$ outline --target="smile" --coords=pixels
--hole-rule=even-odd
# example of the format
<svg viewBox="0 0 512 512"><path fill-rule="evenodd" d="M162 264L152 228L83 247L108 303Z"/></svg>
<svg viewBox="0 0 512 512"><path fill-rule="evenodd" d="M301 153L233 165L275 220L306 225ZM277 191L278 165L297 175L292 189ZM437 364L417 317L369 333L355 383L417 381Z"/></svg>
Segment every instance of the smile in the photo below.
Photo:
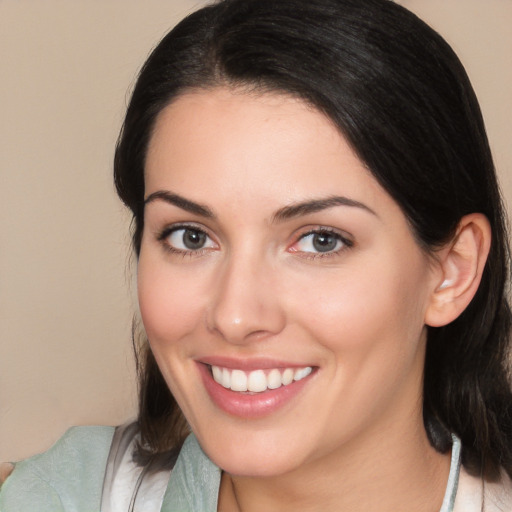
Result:
<svg viewBox="0 0 512 512"><path fill-rule="evenodd" d="M254 419L263 418L278 411L283 408L294 403L313 379L318 373L319 368L315 366L290 366L284 362L259 361L255 360L247 361L237 361L227 358L214 357L197 363L197 367L206 391L214 405L230 415L246 419Z"/></svg>
<svg viewBox="0 0 512 512"><path fill-rule="evenodd" d="M312 367L310 366L299 368L290 368L280 369L276 368L270 369L259 369L248 372L238 369L233 369L212 365L211 368L213 379L224 388L239 392L248 392L259 393L264 391L277 389L283 386L289 386L292 382L302 380L312 372Z"/></svg>

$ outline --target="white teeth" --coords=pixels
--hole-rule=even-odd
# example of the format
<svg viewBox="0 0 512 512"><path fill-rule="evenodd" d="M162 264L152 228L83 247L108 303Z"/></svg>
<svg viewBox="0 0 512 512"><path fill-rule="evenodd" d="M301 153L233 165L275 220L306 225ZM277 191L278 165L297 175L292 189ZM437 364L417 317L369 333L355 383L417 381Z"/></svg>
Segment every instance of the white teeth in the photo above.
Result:
<svg viewBox="0 0 512 512"><path fill-rule="evenodd" d="M280 371L277 369L272 369L268 375L267 377L268 383L268 388L271 389L275 389L279 388L282 384L282 380Z"/></svg>
<svg viewBox="0 0 512 512"><path fill-rule="evenodd" d="M216 382L221 383L222 381L222 376L223 372L221 368L217 366L212 366L212 371L214 379Z"/></svg>
<svg viewBox="0 0 512 512"><path fill-rule="evenodd" d="M309 375L311 373L312 369L311 367L306 367L304 368L303 368L296 370L294 376L294 380L297 381L302 379Z"/></svg>
<svg viewBox="0 0 512 512"><path fill-rule="evenodd" d="M240 392L262 392L268 389L274 389L291 384L294 381L300 380L308 376L313 371L311 366L296 369L288 368L281 370L276 368L272 369L267 373L262 369L249 372L237 369L230 370L230 369L212 365L212 373L214 380L225 388Z"/></svg>
<svg viewBox="0 0 512 512"><path fill-rule="evenodd" d="M255 392L261 392L267 390L267 379L263 370L257 370L249 373L249 376L247 381L247 385L248 391Z"/></svg>
<svg viewBox="0 0 512 512"><path fill-rule="evenodd" d="M230 388L234 391L247 391L248 387L248 379L244 371L238 370L233 370L231 373L231 383Z"/></svg>
<svg viewBox="0 0 512 512"><path fill-rule="evenodd" d="M223 368L222 371L222 377L220 383L222 386L229 389L230 388L231 378L229 370L225 368Z"/></svg>
<svg viewBox="0 0 512 512"><path fill-rule="evenodd" d="M283 385L287 385L291 383L293 380L294 376L294 372L291 368L287 368L283 373L282 377L282 381Z"/></svg>

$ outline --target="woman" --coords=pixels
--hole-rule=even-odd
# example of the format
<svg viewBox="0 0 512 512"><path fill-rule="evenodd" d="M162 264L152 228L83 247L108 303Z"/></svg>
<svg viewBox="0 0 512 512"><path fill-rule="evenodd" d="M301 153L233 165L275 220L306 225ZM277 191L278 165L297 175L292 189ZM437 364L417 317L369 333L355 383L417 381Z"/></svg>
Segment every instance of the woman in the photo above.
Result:
<svg viewBox="0 0 512 512"><path fill-rule="evenodd" d="M508 248L498 187L478 103L461 64L445 42L411 13L387 0L225 0L195 12L167 35L145 63L132 96L116 152L115 179L119 196L134 214L133 244L138 258L138 297L146 341L139 346L140 410L138 422L115 430L101 428L72 430L48 453L20 464L3 489L3 510L66 510L300 510L459 511L512 509L511 400L507 361L511 317L504 293L508 274Z"/></svg>

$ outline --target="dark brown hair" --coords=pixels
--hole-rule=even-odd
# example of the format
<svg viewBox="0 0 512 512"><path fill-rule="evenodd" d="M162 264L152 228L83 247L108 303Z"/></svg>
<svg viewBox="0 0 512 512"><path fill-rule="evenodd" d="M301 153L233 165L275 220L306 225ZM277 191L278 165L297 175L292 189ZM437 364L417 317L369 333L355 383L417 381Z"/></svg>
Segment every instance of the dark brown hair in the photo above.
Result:
<svg viewBox="0 0 512 512"><path fill-rule="evenodd" d="M186 90L229 85L284 92L308 102L331 119L382 186L402 208L420 245L430 252L451 238L462 216L476 211L486 215L492 227L492 245L479 290L465 312L447 327L429 328L424 383L424 415L426 429L435 448L444 453L451 447L451 431L462 438L465 465L476 472L503 467L512 475L512 406L507 363L510 328L510 313L506 298L509 257L504 215L493 163L479 106L464 68L446 41L409 11L387 0L223 0L191 14L169 33L153 51L141 71L129 105L115 155L115 181L119 196L133 213L133 245L138 255L144 223L144 164L146 151L155 121L162 109ZM187 426L146 344L138 348L140 383L140 425L144 448L153 453L164 451L181 441Z"/></svg>

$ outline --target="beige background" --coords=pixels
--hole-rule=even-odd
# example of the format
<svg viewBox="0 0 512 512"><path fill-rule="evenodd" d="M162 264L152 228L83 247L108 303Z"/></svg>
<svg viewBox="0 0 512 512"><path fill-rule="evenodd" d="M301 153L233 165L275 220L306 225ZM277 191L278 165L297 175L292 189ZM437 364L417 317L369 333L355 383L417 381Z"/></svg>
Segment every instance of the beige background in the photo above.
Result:
<svg viewBox="0 0 512 512"><path fill-rule="evenodd" d="M113 191L111 176L112 153L130 86L148 51L176 21L199 4L200 0L75 0L0 0L0 460L15 460L45 449L72 424L117 424L135 415L135 399L130 335L131 303L127 218ZM507 202L512 205L512 77L512 0L401 0L447 37L466 65L480 99Z"/></svg>

